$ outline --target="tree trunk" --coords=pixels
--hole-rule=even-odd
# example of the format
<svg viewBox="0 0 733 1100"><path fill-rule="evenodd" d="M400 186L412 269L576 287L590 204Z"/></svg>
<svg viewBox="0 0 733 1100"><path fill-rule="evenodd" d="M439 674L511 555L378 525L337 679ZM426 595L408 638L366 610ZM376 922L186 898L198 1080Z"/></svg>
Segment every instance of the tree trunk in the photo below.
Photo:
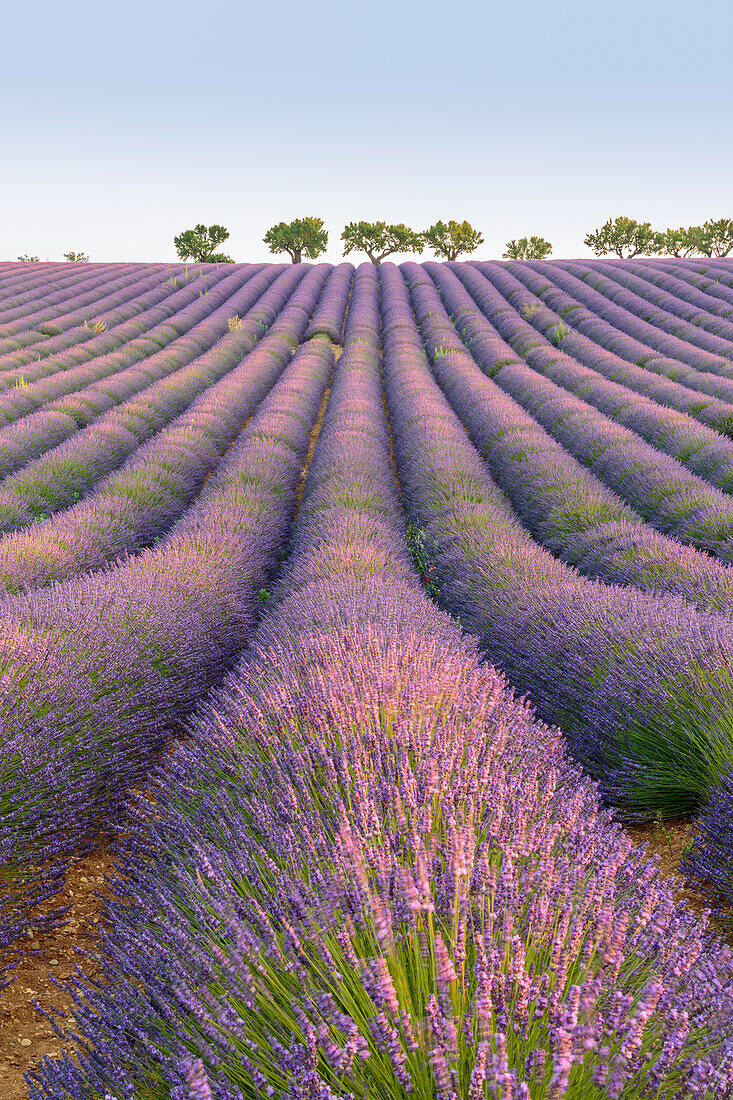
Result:
<svg viewBox="0 0 733 1100"><path fill-rule="evenodd" d="M302 262L302 249L293 249L291 253L292 261L295 264Z"/></svg>

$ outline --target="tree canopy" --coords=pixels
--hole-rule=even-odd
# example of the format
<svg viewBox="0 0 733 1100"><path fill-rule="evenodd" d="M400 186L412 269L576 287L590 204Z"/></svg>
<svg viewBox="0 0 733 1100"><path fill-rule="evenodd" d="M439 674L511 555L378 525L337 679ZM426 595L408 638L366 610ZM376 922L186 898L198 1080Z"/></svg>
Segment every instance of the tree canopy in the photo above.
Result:
<svg viewBox="0 0 733 1100"><path fill-rule="evenodd" d="M717 220L708 220L701 226L688 229L687 234L695 250L706 257L726 257L733 249L733 219L722 218Z"/></svg>
<svg viewBox="0 0 733 1100"><path fill-rule="evenodd" d="M649 222L640 223L633 219L625 217L618 217L607 222L598 230L585 236L584 243L599 256L615 253L619 258L633 258L639 255L654 255L658 250L658 235L651 227Z"/></svg>
<svg viewBox="0 0 733 1100"><path fill-rule="evenodd" d="M513 260L540 260L546 258L552 252L552 244L543 238L535 236L521 238L517 240L512 240L507 243L503 258Z"/></svg>
<svg viewBox="0 0 733 1100"><path fill-rule="evenodd" d="M39 262L39 256L32 256L25 254L17 258L19 262L30 263Z"/></svg>
<svg viewBox="0 0 733 1100"><path fill-rule="evenodd" d="M449 261L455 261L460 254L474 252L484 241L483 235L466 221L459 223L451 219L447 224L441 221L437 222L424 232L424 240L433 249L437 256Z"/></svg>
<svg viewBox="0 0 733 1100"><path fill-rule="evenodd" d="M73 251L70 251L64 254L65 259L70 262L89 262L89 257L86 253Z"/></svg>
<svg viewBox="0 0 733 1100"><path fill-rule="evenodd" d="M684 258L693 255L697 252L697 246L692 236L693 230L681 227L676 229L672 228L656 233L654 251L658 254L667 255L678 258Z"/></svg>
<svg viewBox="0 0 733 1100"><path fill-rule="evenodd" d="M364 251L375 266L379 266L380 262L394 252L420 252L424 249L425 235L402 224L388 224L384 222L370 223L363 221L349 223L344 229L341 236L345 246L343 252L344 256L355 250Z"/></svg>
<svg viewBox="0 0 733 1100"><path fill-rule="evenodd" d="M269 229L262 240L274 254L288 252L293 263L301 263L303 255L310 259L314 259L324 252L327 246L328 236L322 218L312 217L306 217L287 223L281 222Z"/></svg>
<svg viewBox="0 0 733 1100"><path fill-rule="evenodd" d="M178 236L174 237L174 244L179 257L182 261L232 263L231 258L222 253L216 252L217 247L229 238L229 231L221 225L212 225L207 227L202 224L197 224L194 228L184 231Z"/></svg>

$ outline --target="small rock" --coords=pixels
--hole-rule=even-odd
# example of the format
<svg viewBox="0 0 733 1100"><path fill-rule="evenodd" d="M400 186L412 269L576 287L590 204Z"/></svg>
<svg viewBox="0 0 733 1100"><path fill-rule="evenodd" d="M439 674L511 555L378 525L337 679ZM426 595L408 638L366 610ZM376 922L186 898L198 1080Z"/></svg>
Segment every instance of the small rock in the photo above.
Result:
<svg viewBox="0 0 733 1100"><path fill-rule="evenodd" d="M59 961L56 959L51 959L49 963L50 966L55 967L59 965Z"/></svg>
<svg viewBox="0 0 733 1100"><path fill-rule="evenodd" d="M22 1038L24 1039L20 1040L20 1045L23 1047L29 1047L31 1044L31 1040L27 1038Z"/></svg>

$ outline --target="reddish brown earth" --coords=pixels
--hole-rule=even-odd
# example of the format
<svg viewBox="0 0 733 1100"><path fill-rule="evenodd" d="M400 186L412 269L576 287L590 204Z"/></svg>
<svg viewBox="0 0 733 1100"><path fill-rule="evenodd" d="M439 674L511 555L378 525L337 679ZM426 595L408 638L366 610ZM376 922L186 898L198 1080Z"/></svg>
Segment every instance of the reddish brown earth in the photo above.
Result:
<svg viewBox="0 0 733 1100"><path fill-rule="evenodd" d="M28 940L35 953L22 952L13 973L14 980L0 995L0 1100L27 1100L28 1092L23 1073L34 1067L44 1055L55 1056L62 1050L62 1044L47 1021L32 1007L35 1000L47 1011L54 1007L72 1015L74 1008L69 997L53 983L52 977L61 980L72 976L78 956L75 947L94 950L97 943L97 932L102 906L98 892L104 893L104 877L114 869L111 853L101 849L79 862L68 874L63 894L54 899L54 906L62 902L70 905L68 925L53 933Z"/></svg>

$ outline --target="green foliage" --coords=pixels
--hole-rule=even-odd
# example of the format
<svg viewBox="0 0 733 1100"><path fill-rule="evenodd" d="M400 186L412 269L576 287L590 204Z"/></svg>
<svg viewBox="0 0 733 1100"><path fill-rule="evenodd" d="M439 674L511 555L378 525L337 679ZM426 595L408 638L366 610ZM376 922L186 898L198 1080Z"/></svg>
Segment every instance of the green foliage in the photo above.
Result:
<svg viewBox="0 0 733 1100"><path fill-rule="evenodd" d="M550 336L550 340L553 345L557 347L565 336L571 332L571 329L566 326L561 322L559 322L554 327Z"/></svg>
<svg viewBox="0 0 733 1100"><path fill-rule="evenodd" d="M695 228L679 228L675 229L669 228L662 232L655 233L655 253L662 255L667 255L679 258L685 258L698 253L698 248L694 238Z"/></svg>
<svg viewBox="0 0 733 1100"><path fill-rule="evenodd" d="M32 263L39 262L39 256L32 256L25 254L17 257L18 261L26 263Z"/></svg>
<svg viewBox="0 0 733 1100"><path fill-rule="evenodd" d="M528 238L522 238L508 242L506 246L506 250L503 254L503 258L513 260L542 260L552 253L552 244L543 238L535 236Z"/></svg>
<svg viewBox="0 0 733 1100"><path fill-rule="evenodd" d="M423 236L426 243L431 246L437 256L449 261L455 261L460 254L474 252L484 241L482 234L476 230L466 221L459 223L452 220L445 224L440 220L424 232Z"/></svg>
<svg viewBox="0 0 733 1100"><path fill-rule="evenodd" d="M64 254L64 258L69 262L89 262L89 257L86 253L80 252L70 251Z"/></svg>
<svg viewBox="0 0 733 1100"><path fill-rule="evenodd" d="M699 227L692 227L686 231L696 250L701 254L708 257L726 257L733 249L733 219L722 218L717 220L709 220Z"/></svg>
<svg viewBox="0 0 733 1100"><path fill-rule="evenodd" d="M615 253L619 258L633 258L638 255L653 255L657 253L659 234L653 231L649 222L641 223L626 217L618 217L605 223L601 228L585 237L584 243L599 256Z"/></svg>
<svg viewBox="0 0 733 1100"><path fill-rule="evenodd" d="M289 254L293 263L301 263L303 254L310 259L316 259L327 248L328 234L320 217L305 217L288 223L282 222L270 228L262 239L271 251L276 254L285 252Z"/></svg>
<svg viewBox="0 0 733 1100"><path fill-rule="evenodd" d="M408 549L415 567L421 578L430 597L435 598L439 595L439 591L432 578L434 566L427 547L425 531L420 527L409 524L407 532Z"/></svg>
<svg viewBox="0 0 733 1100"><path fill-rule="evenodd" d="M364 251L375 266L379 266L380 262L394 252L412 252L419 253L423 250L425 243L425 235L402 224L388 224L384 222L369 223L362 221L349 223L344 229L341 236L345 246L343 252L344 256L355 250Z"/></svg>
<svg viewBox="0 0 733 1100"><path fill-rule="evenodd" d="M236 262L231 257L223 253L217 252L210 255L208 258L208 263L223 263L230 264Z"/></svg>
<svg viewBox="0 0 733 1100"><path fill-rule="evenodd" d="M229 257L215 251L229 236L229 231L221 225L215 224L207 227L202 224L198 224L192 229L187 230L174 238L174 244L179 257L183 261L191 260L195 262L232 262Z"/></svg>

